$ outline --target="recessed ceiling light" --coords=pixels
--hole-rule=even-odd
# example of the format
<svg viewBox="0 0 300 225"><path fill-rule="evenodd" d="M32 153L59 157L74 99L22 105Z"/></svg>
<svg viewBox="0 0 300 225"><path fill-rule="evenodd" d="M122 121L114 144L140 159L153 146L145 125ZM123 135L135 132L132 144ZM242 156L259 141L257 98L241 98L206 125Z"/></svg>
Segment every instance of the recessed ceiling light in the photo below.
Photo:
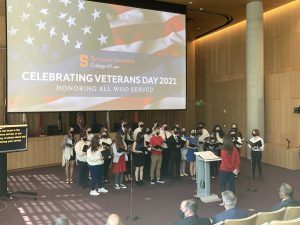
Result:
<svg viewBox="0 0 300 225"><path fill-rule="evenodd" d="M190 0L189 4L193 4L192 0L191 2Z"/></svg>
<svg viewBox="0 0 300 225"><path fill-rule="evenodd" d="M199 27L196 29L201 30L201 28Z"/></svg>
<svg viewBox="0 0 300 225"><path fill-rule="evenodd" d="M204 8L200 8L201 12L203 9Z"/></svg>

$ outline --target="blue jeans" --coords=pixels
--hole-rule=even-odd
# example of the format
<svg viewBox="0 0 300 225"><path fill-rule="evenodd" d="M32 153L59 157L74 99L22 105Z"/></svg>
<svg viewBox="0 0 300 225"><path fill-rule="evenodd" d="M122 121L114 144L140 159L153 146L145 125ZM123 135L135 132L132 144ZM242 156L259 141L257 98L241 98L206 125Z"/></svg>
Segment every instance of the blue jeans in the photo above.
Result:
<svg viewBox="0 0 300 225"><path fill-rule="evenodd" d="M95 190L96 189L96 185L98 184L98 188L102 188L103 186L104 170L104 166L103 164L101 165L97 165L93 166L89 165L89 167L91 175L91 190Z"/></svg>
<svg viewBox="0 0 300 225"><path fill-rule="evenodd" d="M226 187L226 184L228 180L229 182L229 189L230 191L235 192L234 182L235 178L234 174L230 171L220 171L219 175L220 181L220 188L221 192L226 191L224 190L228 190Z"/></svg>

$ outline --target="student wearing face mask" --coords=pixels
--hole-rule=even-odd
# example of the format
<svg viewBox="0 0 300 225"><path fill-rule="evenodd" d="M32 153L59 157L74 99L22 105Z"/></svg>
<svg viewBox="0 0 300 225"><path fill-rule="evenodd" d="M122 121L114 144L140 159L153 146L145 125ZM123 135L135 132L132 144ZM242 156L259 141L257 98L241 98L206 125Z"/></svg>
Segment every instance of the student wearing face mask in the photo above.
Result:
<svg viewBox="0 0 300 225"><path fill-rule="evenodd" d="M92 139L94 135L93 133L92 135L92 131L90 127L89 126L86 130L86 133L87 139L90 143Z"/></svg>
<svg viewBox="0 0 300 225"><path fill-rule="evenodd" d="M87 150L90 144L90 143L87 139L87 137L85 133L82 133L80 134L81 140L76 143L75 147L76 157L78 168L78 185L82 188L86 188L88 183L88 175L89 171L87 161Z"/></svg>
<svg viewBox="0 0 300 225"><path fill-rule="evenodd" d="M108 131L107 129L103 129L102 133L100 133L100 137L99 144L103 146L104 148L109 150L111 153L112 155L112 141L110 137L109 136ZM110 154L108 157L104 157L104 182L106 183L108 182L108 178L109 168L111 164L112 158Z"/></svg>
<svg viewBox="0 0 300 225"><path fill-rule="evenodd" d="M186 162L187 156L186 158L187 150L186 144L188 135L187 136L186 130L187 129L183 128L181 130L181 138L182 142L181 151L181 155L180 176L187 176L189 175L185 172L186 170Z"/></svg>
<svg viewBox="0 0 300 225"><path fill-rule="evenodd" d="M162 156L161 173L162 177L166 178L167 177L169 176L169 168L170 152L167 145L167 140L171 135L171 134L168 130L168 124L166 123L162 123L162 126L160 130L160 135L162 138L163 142L162 149L163 147Z"/></svg>
<svg viewBox="0 0 300 225"><path fill-rule="evenodd" d="M74 128L70 126L68 134L64 136L63 145L62 143L63 159L63 166L65 166L66 178L66 183L74 183L73 179L74 167L76 156L75 148L76 140L74 134Z"/></svg>
<svg viewBox="0 0 300 225"><path fill-rule="evenodd" d="M159 183L163 183L166 181L161 180L161 174L162 154L162 150L163 140L161 136L160 137L160 132L159 128L155 128L154 131L154 135L150 138L151 154L151 159L150 176L151 180L150 183L153 184Z"/></svg>
<svg viewBox="0 0 300 225"><path fill-rule="evenodd" d="M146 130L144 136L144 147L147 148L147 152L146 150L144 154L145 159L144 172L144 179L149 179L150 177L150 173L151 159L151 155L150 138L151 138L153 134L152 135L152 130L150 128L146 128Z"/></svg>
<svg viewBox="0 0 300 225"><path fill-rule="evenodd" d="M137 135L139 132L143 132L144 125L145 124L141 121L138 122L138 127L134 130L133 134L133 138L135 142Z"/></svg>
<svg viewBox="0 0 300 225"><path fill-rule="evenodd" d="M180 178L180 170L181 152L180 148L181 150L182 141L180 135L179 137L179 132L178 128L174 127L173 130L172 135L167 139L167 143L170 154L170 177L172 178L176 178L176 179Z"/></svg>
<svg viewBox="0 0 300 225"><path fill-rule="evenodd" d="M198 139L196 136L196 130L191 130L190 134L191 135L186 138L187 141L186 142L187 149L188 148L186 156L186 160L189 164L190 170L190 175L192 180L196 180L196 156L194 153L198 151Z"/></svg>
<svg viewBox="0 0 300 225"><path fill-rule="evenodd" d="M180 218L181 219L174 223L174 225L211 225L211 222L209 218L207 217L199 217L197 214L197 206L198 208L197 201L194 199L189 199L181 202L180 207L178 214L178 215Z"/></svg>
<svg viewBox="0 0 300 225"><path fill-rule="evenodd" d="M197 132L196 134L198 138L199 147L199 151L203 151L203 146L206 139L210 136L209 132L205 129L205 123L203 122L199 122L197 128L196 132Z"/></svg>
<svg viewBox="0 0 300 225"><path fill-rule="evenodd" d="M258 129L254 129L252 132L252 138L249 140L248 145L248 146L251 150L251 162L252 178L255 179L255 175L256 167L257 165L259 173L259 178L262 179L262 164L261 166L262 153L264 149L264 141L259 135L259 131Z"/></svg>

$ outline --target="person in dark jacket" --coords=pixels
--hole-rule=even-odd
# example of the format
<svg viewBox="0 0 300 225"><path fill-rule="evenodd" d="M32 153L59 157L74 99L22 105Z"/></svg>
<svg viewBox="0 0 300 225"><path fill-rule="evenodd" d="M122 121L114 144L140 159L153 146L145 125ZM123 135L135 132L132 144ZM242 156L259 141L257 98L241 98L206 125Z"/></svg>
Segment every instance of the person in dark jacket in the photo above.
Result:
<svg viewBox="0 0 300 225"><path fill-rule="evenodd" d="M278 189L279 193L279 197L280 197L282 201L281 202L277 204L272 207L272 211L275 211L282 208L282 207L295 206L300 206L300 201L296 200L293 199L293 189L290 185L286 183L282 183Z"/></svg>
<svg viewBox="0 0 300 225"><path fill-rule="evenodd" d="M228 190L221 192L223 203L220 205L224 205L225 209L226 210L213 216L212 219L213 224L215 224L221 221L223 221L227 219L239 219L246 218L248 215L247 211L243 209L240 209L236 208L237 198L233 192L229 190Z"/></svg>
<svg viewBox="0 0 300 225"><path fill-rule="evenodd" d="M178 213L181 219L174 223L174 225L211 225L211 222L209 218L207 217L198 217L197 213L196 215L197 209L197 204L196 200L192 199L188 199L181 202L180 209Z"/></svg>

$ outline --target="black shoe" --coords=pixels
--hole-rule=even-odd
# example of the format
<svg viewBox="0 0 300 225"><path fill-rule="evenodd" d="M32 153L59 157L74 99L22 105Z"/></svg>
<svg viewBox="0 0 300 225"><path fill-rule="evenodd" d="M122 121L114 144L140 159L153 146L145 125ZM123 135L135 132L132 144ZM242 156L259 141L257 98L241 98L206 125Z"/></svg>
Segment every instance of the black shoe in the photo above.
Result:
<svg viewBox="0 0 300 225"><path fill-rule="evenodd" d="M137 186L141 186L140 181L136 181Z"/></svg>
<svg viewBox="0 0 300 225"><path fill-rule="evenodd" d="M142 181L144 180L141 180L139 181L140 185L144 186L146 184Z"/></svg>

